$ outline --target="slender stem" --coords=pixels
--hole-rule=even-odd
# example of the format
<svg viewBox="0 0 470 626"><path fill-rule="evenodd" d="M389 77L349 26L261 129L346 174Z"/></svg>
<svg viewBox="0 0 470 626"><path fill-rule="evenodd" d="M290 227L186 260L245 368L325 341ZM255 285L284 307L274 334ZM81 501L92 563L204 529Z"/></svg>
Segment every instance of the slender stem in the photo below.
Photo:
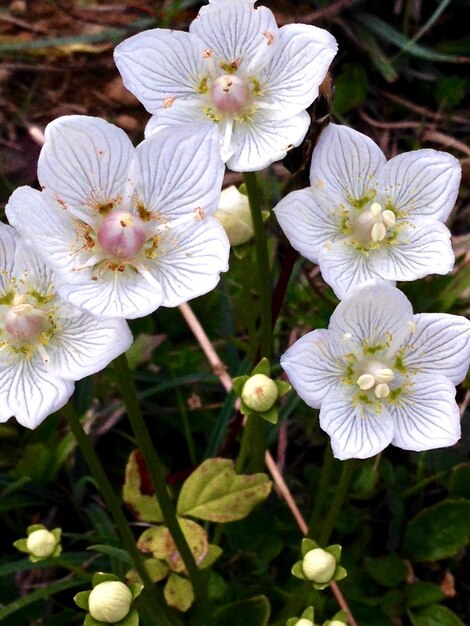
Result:
<svg viewBox="0 0 470 626"><path fill-rule="evenodd" d="M202 577L191 550L178 522L168 491L159 457L153 445L140 409L136 388L125 355L120 355L114 362L115 370L130 422L136 438L138 446L143 456L166 524L178 551L183 561L191 581L196 596L201 604L201 608L206 607L208 621L210 617L210 611L208 605L207 591Z"/></svg>
<svg viewBox="0 0 470 626"><path fill-rule="evenodd" d="M267 422L258 416L254 415L247 418L246 426L243 432L238 456L236 460L235 468L237 472L242 471L248 457L250 471L254 473L264 470L265 466L266 443L267 437Z"/></svg>
<svg viewBox="0 0 470 626"><path fill-rule="evenodd" d="M349 488L355 465L354 461L350 460L344 462L342 472L332 505L323 524L319 535L318 542L321 546L327 545L336 522L337 518L342 506Z"/></svg>
<svg viewBox="0 0 470 626"><path fill-rule="evenodd" d="M151 579L144 564L142 556L137 548L134 536L121 507L120 501L116 495L98 456L82 426L78 415L70 402L60 410L65 417L89 468L105 500L107 506L119 531L125 547L131 557L135 569L144 584L146 605L153 616L161 619L163 624L179 624L179 620L173 619L173 615L167 611L166 607L159 605L156 588Z"/></svg>
<svg viewBox="0 0 470 626"><path fill-rule="evenodd" d="M320 521L328 485L330 480L331 472L333 465L333 456L330 443L327 443L324 453L323 463L321 471L320 478L316 492L315 500L309 526L309 536L316 536L316 531Z"/></svg>
<svg viewBox="0 0 470 626"><path fill-rule="evenodd" d="M243 175L248 196L250 207L255 239L255 243L257 262L257 288L259 292L260 300L260 334L261 356L269 358L271 354L272 340L271 309L271 276L267 243L267 238L262 216L260 196L255 172L247 172Z"/></svg>

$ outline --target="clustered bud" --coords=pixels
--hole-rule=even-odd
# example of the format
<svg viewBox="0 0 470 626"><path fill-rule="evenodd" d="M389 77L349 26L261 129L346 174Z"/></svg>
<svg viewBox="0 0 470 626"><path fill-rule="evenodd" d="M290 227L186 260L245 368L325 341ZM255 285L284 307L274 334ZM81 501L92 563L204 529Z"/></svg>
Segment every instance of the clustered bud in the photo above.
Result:
<svg viewBox="0 0 470 626"><path fill-rule="evenodd" d="M28 555L30 561L35 562L54 557L56 557L60 554L62 549L60 544L61 534L61 529L57 528L50 531L41 524L35 524L27 528L27 537L18 540L13 543L14 547L20 551Z"/></svg>
<svg viewBox="0 0 470 626"><path fill-rule="evenodd" d="M302 569L307 579L317 583L329 583L336 569L336 561L333 555L320 548L316 548L309 551L304 557L302 563Z"/></svg>
<svg viewBox="0 0 470 626"><path fill-rule="evenodd" d="M123 583L119 581L106 581L99 584L91 591L88 602L89 613L95 619L99 621L112 624L123 619L128 615L133 599L130 589Z"/></svg>

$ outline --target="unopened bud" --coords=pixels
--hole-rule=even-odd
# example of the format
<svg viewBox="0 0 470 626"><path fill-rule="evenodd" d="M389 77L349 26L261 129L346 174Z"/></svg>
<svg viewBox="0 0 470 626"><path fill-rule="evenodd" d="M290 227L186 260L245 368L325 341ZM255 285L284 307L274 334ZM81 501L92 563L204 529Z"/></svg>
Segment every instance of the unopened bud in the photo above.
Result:
<svg viewBox="0 0 470 626"><path fill-rule="evenodd" d="M129 613L133 598L131 591L125 584L119 581L106 581L97 585L91 592L88 601L88 609L91 617L98 621L113 624L125 618Z"/></svg>
<svg viewBox="0 0 470 626"><path fill-rule="evenodd" d="M296 626L315 626L313 622L311 620L304 618L302 618L296 622L295 625Z"/></svg>
<svg viewBox="0 0 470 626"><path fill-rule="evenodd" d="M254 233L249 204L248 197L240 192L234 185L232 185L221 191L219 205L214 217L219 220L227 235L232 246L240 245L247 242L253 237Z"/></svg>
<svg viewBox="0 0 470 626"><path fill-rule="evenodd" d="M121 259L126 260L134 258L140 251L146 240L146 233L144 224L140 217L126 212L116 211L108 214L104 220L98 232L98 241L106 252Z"/></svg>
<svg viewBox="0 0 470 626"><path fill-rule="evenodd" d="M26 544L26 548L31 555L38 558L45 558L53 554L57 546L57 540L53 533L45 529L39 529L34 531L27 537Z"/></svg>
<svg viewBox="0 0 470 626"><path fill-rule="evenodd" d="M302 569L307 579L320 584L329 582L332 578L335 572L336 566L336 561L333 555L320 548L316 548L306 553L302 562Z"/></svg>
<svg viewBox="0 0 470 626"><path fill-rule="evenodd" d="M31 342L36 340L45 329L48 323L48 317L40 310L27 303L23 303L11 307L7 312L5 316L5 330L15 339L22 342Z"/></svg>
<svg viewBox="0 0 470 626"><path fill-rule="evenodd" d="M211 93L212 101L216 108L223 113L236 114L241 112L245 107L249 99L249 89L247 83L244 79L234 75L222 75L212 82L211 89Z"/></svg>
<svg viewBox="0 0 470 626"><path fill-rule="evenodd" d="M246 406L254 411L263 412L267 411L272 408L278 397L278 390L274 380L263 374L255 374L246 381L241 392L241 397Z"/></svg>

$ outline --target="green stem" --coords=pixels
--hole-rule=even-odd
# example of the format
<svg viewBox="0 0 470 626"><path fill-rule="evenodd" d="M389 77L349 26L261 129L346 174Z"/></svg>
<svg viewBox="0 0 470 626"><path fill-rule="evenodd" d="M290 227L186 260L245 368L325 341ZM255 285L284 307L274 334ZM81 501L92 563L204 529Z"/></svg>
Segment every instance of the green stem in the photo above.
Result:
<svg viewBox="0 0 470 626"><path fill-rule="evenodd" d="M349 488L355 465L354 460L344 461L342 472L332 505L323 524L318 539L319 546L325 546L327 545L336 522L337 518L342 506Z"/></svg>
<svg viewBox="0 0 470 626"><path fill-rule="evenodd" d="M125 355L120 355L114 362L115 370L130 422L136 438L137 444L143 456L166 524L170 532L177 549L183 561L191 581L195 594L199 601L202 609L205 607L207 619L211 620L211 614L208 604L207 591L200 571L179 524L169 495L160 460L152 442L140 409L136 388Z"/></svg>
<svg viewBox="0 0 470 626"><path fill-rule="evenodd" d="M309 536L315 537L317 528L320 524L321 516L323 509L328 486L330 479L333 466L333 456L331 446L328 442L324 452L324 457L319 482L316 491L315 500L309 526Z"/></svg>
<svg viewBox="0 0 470 626"><path fill-rule="evenodd" d="M247 172L243 174L249 201L254 233L257 262L257 287L260 299L260 333L261 357L266 357L269 359L271 355L272 339L271 300L271 276L266 233L262 215L260 195L256 175L254 172Z"/></svg>
<svg viewBox="0 0 470 626"><path fill-rule="evenodd" d="M264 471L265 467L265 456L267 444L267 422L255 414L248 417L242 436L239 453L236 461L235 468L237 472L241 472L248 458L249 458L249 470L254 473Z"/></svg>
<svg viewBox="0 0 470 626"><path fill-rule="evenodd" d="M150 578L144 563L142 556L137 548L134 536L111 484L96 452L82 426L79 417L72 405L68 403L61 411L68 421L71 430L94 478L105 500L107 506L119 531L125 547L131 557L135 569L144 584L146 605L154 617L163 620L163 624L179 624L179 620L174 619L167 609L158 602L157 589Z"/></svg>

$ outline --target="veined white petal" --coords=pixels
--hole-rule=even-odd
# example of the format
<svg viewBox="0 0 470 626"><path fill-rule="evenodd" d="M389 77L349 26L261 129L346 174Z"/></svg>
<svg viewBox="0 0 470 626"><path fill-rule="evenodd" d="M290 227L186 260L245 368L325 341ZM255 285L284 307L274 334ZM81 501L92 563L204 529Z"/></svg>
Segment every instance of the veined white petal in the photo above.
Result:
<svg viewBox="0 0 470 626"><path fill-rule="evenodd" d="M197 210L208 215L213 215L217 208L225 167L220 155L219 133L213 123L204 123L178 126L164 130L148 138L137 147L129 176L134 183L137 199L147 211L155 213L156 218L171 219L191 214Z"/></svg>
<svg viewBox="0 0 470 626"><path fill-rule="evenodd" d="M68 400L73 392L74 382L60 379L54 371L44 364L41 356L36 352L31 359L21 357L16 359L8 365L3 365L0 369L0 404L7 406L20 424L31 429L35 428L48 416L62 407Z"/></svg>
<svg viewBox="0 0 470 626"><path fill-rule="evenodd" d="M354 339L359 341L368 339L371 346L388 343L393 339L393 345L400 345L409 335L411 331L407 322L413 320L413 313L411 304L404 294L396 288L383 282L376 282L358 289L353 292L340 302L330 318L329 328L342 333L350 333Z"/></svg>
<svg viewBox="0 0 470 626"><path fill-rule="evenodd" d="M288 151L302 142L310 124L310 118L306 110L288 119L280 119L277 111L259 110L249 119L242 122L235 123L232 138L234 153L227 163L228 167L235 171L257 171L278 160L284 158Z"/></svg>
<svg viewBox="0 0 470 626"><path fill-rule="evenodd" d="M307 108L318 95L320 86L337 51L338 46L333 36L325 30L314 26L301 24L290 24L279 29L279 40L269 65L264 68L261 74L261 81L264 86L264 93L263 100L278 105L286 117L293 115Z"/></svg>
<svg viewBox="0 0 470 626"><path fill-rule="evenodd" d="M416 218L412 223L399 233L396 241L389 245L381 245L371 256L371 266L382 279L406 281L418 279L430 274L447 274L452 270L455 258L451 243L451 234L445 225L434 219Z"/></svg>
<svg viewBox="0 0 470 626"><path fill-rule="evenodd" d="M61 317L58 327L48 347L51 358L50 365L59 377L67 379L78 380L101 370L110 362L129 348L132 342L132 334L126 322L122 319L99 319L80 310L78 315L70 317Z"/></svg>
<svg viewBox="0 0 470 626"><path fill-rule="evenodd" d="M376 404L370 406L365 404L354 405L349 390L344 388L340 388L333 393L327 394L322 403L320 414L320 427L330 435L333 452L335 457L342 460L350 458L369 458L379 453L392 441L394 430L393 421L384 404L381 411L377 413Z"/></svg>
<svg viewBox="0 0 470 626"><path fill-rule="evenodd" d="M320 207L315 201L312 189L308 188L291 192L280 201L273 210L280 225L293 247L309 260L317 262L320 251L337 237L339 228L335 217L328 211Z"/></svg>
<svg viewBox="0 0 470 626"><path fill-rule="evenodd" d="M403 363L406 368L416 368L420 373L432 375L440 375L449 378L453 384L459 384L466 376L470 361L470 321L462 316L438 313L416 314L413 318L415 328L405 348Z"/></svg>
<svg viewBox="0 0 470 626"><path fill-rule="evenodd" d="M195 20L190 25L190 33L198 36L220 64L233 65L242 75L248 72L252 73L259 70L270 61L278 36L278 28L273 13L267 8L263 6L255 8L252 3L244 2L226 2L203 6Z"/></svg>
<svg viewBox="0 0 470 626"><path fill-rule="evenodd" d="M281 366L287 374L292 385L300 397L310 406L318 409L327 394L335 394L341 383L341 378L345 371L345 364L340 358L349 351L342 340L342 336L332 330L318 329L307 334L293 344L284 354L281 358Z"/></svg>
<svg viewBox="0 0 470 626"><path fill-rule="evenodd" d="M414 217L430 217L445 221L453 208L457 197L461 175L461 168L458 160L449 153L429 149L422 149L398 155L389 161L378 176L380 193L392 205L394 210L409 214Z"/></svg>
<svg viewBox="0 0 470 626"><path fill-rule="evenodd" d="M373 262L374 251L370 254L365 254L361 251L356 249L350 242L344 239L338 239L337 235L336 238L332 238L331 245L324 245L318 252L318 260L323 278L332 288L338 298L343 298L348 294L372 280L378 280L380 277L376 271Z"/></svg>
<svg viewBox="0 0 470 626"><path fill-rule="evenodd" d="M147 269L162 286L163 291L162 306L173 307L208 292L214 288L219 281L221 272L227 271L230 245L224 230L216 218L208 216L204 217L195 215L187 218L183 218L173 223L170 228L161 230L161 240L157 248L157 256L147 264Z"/></svg>
<svg viewBox="0 0 470 626"><path fill-rule="evenodd" d="M53 196L61 207L65 209L69 206L87 213L93 218L100 205L119 202L125 188L129 167L133 154L133 146L124 131L100 118L85 116L72 115L58 118L47 126L45 132L46 142L41 151L38 163L38 178L45 191Z"/></svg>
<svg viewBox="0 0 470 626"><path fill-rule="evenodd" d="M455 400L455 387L448 379L433 372L433 376L418 374L415 378L413 388L398 397L394 403L389 403L388 408L395 424L395 433L392 441L393 445L408 450L421 451L454 445L460 437L460 425L459 410Z"/></svg>
<svg viewBox="0 0 470 626"><path fill-rule="evenodd" d="M31 246L27 245L23 239L18 238L16 245L15 263L14 264L13 273L17 280L17 284L22 290L27 291L33 287L35 292L43 296L54 294L54 281L52 269L44 261L35 251Z"/></svg>
<svg viewBox="0 0 470 626"><path fill-rule="evenodd" d="M0 293L0 297L6 295L10 290L11 283L10 279L13 269L17 240L16 234L13 228L0 222Z"/></svg>
<svg viewBox="0 0 470 626"><path fill-rule="evenodd" d="M145 129L145 137L147 138L165 128L170 127L174 127L178 124L196 124L194 123L208 124L208 119L203 111L202 106L197 106L193 104L190 107L186 106L184 102L180 100L175 102L174 105L166 109L159 109L155 115L152 115Z"/></svg>
<svg viewBox="0 0 470 626"><path fill-rule="evenodd" d="M158 290L154 284L150 285L146 279L135 269L127 266L124 271L104 269L84 270L81 276L80 282L73 282L73 275L61 276L61 281L57 285L60 295L66 300L98 317L112 318L112 317L132 319L142 317L156 310L162 303L162 292Z"/></svg>
<svg viewBox="0 0 470 626"><path fill-rule="evenodd" d="M114 59L126 87L130 91L138 98L149 112L155 113L168 102L168 98L185 99L196 95L199 82L208 75L204 53L207 45L194 34L175 30L161 29L153 29L135 35L125 40L115 48Z"/></svg>
<svg viewBox="0 0 470 626"><path fill-rule="evenodd" d="M375 187L375 179L380 169L386 162L385 156L377 145L368 137L350 128L330 123L321 135L312 157L310 176L311 187L318 196L318 202L337 210L341 204L348 206L353 201L359 201L370 196Z"/></svg>

